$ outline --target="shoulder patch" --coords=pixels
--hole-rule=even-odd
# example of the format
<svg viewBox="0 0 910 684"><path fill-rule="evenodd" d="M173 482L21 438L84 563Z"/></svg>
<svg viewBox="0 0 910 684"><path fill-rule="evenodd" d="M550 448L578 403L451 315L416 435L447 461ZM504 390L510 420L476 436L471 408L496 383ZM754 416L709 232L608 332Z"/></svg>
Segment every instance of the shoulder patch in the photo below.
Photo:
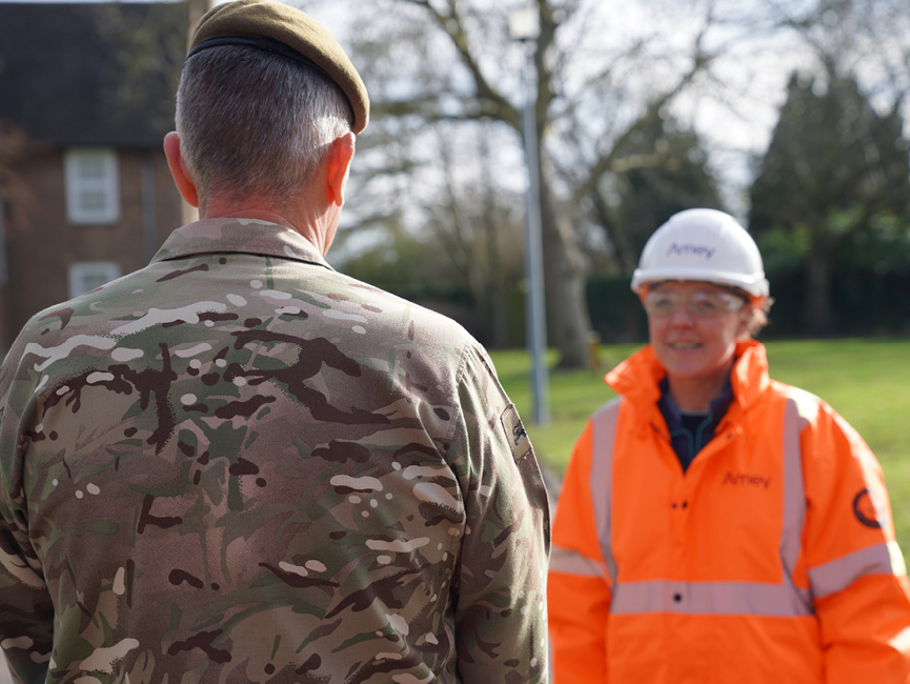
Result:
<svg viewBox="0 0 910 684"><path fill-rule="evenodd" d="M859 522L867 527L876 528L882 528L878 519L877 508L868 489L864 489L856 495L853 501L853 507L854 513Z"/></svg>
<svg viewBox="0 0 910 684"><path fill-rule="evenodd" d="M528 435L517 411L514 405L510 404L501 415L500 420L502 426L504 430L514 458L516 462L521 460L532 453L532 447Z"/></svg>

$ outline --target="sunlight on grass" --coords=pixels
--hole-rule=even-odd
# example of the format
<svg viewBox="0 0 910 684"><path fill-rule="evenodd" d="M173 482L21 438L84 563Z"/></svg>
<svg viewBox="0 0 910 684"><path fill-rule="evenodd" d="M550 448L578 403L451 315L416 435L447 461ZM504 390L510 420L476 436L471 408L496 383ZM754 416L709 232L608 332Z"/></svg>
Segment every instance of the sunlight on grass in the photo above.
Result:
<svg viewBox="0 0 910 684"><path fill-rule="evenodd" d="M821 397L858 430L881 462L889 490L899 540L905 552L910 548L910 461L907 457L910 437L910 340L849 339L770 342L766 344L773 378L800 387ZM551 422L545 426L531 425L530 362L527 352L515 350L491 352L501 381L527 423L527 429L540 459L560 474L564 471L574 444L591 412L616 395L603 383L603 375L641 345L605 345L601 352L602 369L550 373L549 384ZM551 354L550 365L556 364L556 356Z"/></svg>

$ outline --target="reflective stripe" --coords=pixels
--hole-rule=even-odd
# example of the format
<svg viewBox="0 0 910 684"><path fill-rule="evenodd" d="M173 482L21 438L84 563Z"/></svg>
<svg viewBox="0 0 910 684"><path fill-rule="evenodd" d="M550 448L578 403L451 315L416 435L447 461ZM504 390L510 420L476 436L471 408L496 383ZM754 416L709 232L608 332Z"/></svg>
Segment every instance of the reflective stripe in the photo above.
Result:
<svg viewBox="0 0 910 684"><path fill-rule="evenodd" d="M628 614L656 612L691 614L756 615L783 617L807 616L813 614L808 590L797 590L785 584L774 584L727 582L711 582L689 583L673 581L623 582L614 589L610 613L619 614Z"/></svg>
<svg viewBox="0 0 910 684"><path fill-rule="evenodd" d="M788 573L792 573L799 556L802 530L806 506L801 459L799 436L800 429L798 407L795 401L788 399L785 409L783 427L783 469L784 473L783 516L783 528L781 542L781 558Z"/></svg>
<svg viewBox="0 0 910 684"><path fill-rule="evenodd" d="M788 394L788 399L785 407L783 425L783 522L780 549L781 560L783 568L782 586L786 587L794 598L802 602L803 611L794 614L813 614L814 610L810 593L796 588L793 583L792 575L801 551L802 533L806 510L806 500L802 466L800 435L801 429L808 423L808 417L817 412L817 405L807 400L812 396L799 390Z"/></svg>
<svg viewBox="0 0 910 684"><path fill-rule="evenodd" d="M549 570L569 574L602 578L607 575L606 568L603 563L586 557L575 551L554 545L552 545L550 555Z"/></svg>
<svg viewBox="0 0 910 684"><path fill-rule="evenodd" d="M611 585L615 585L617 576L616 562L612 552L611 533L612 466L616 425L618 414L622 399L617 397L600 408L592 417L592 447L591 488L596 524L608 577Z"/></svg>
<svg viewBox="0 0 910 684"><path fill-rule="evenodd" d="M814 597L823 597L845 589L857 579L868 574L895 574L890 551L887 542L854 552L835 560L814 568L808 571Z"/></svg>
<svg viewBox="0 0 910 684"><path fill-rule="evenodd" d="M812 597L817 598L828 596L844 589L861 577L870 574L903 574L903 558L895 542L887 542L851 553L820 566L808 569ZM791 386L788 390L788 412L792 404L797 415L797 434L805 424L814 420L818 413L820 400L812 394Z"/></svg>

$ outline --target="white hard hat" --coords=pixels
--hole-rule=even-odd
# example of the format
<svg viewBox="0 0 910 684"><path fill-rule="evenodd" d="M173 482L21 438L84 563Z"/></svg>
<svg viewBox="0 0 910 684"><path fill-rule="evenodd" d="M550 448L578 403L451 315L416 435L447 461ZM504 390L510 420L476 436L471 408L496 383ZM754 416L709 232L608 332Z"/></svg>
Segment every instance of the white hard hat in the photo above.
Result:
<svg viewBox="0 0 910 684"><path fill-rule="evenodd" d="M758 300L769 295L769 283L765 277L761 255L754 241L745 229L730 215L714 209L690 209L675 214L652 234L643 250L638 267L634 272L631 284L632 290L642 295L648 283L672 280L704 281L739 288Z"/></svg>

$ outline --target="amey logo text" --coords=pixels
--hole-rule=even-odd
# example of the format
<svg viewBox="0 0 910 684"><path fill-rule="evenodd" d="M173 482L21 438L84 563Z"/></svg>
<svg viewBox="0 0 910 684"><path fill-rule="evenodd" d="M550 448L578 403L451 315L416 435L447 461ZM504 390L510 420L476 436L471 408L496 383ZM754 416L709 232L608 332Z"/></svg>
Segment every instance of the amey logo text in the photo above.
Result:
<svg viewBox="0 0 910 684"><path fill-rule="evenodd" d="M689 255L698 256L702 256L708 261L716 251L716 248L705 245L689 244L683 244L672 242L667 252L668 256L673 255L684 256Z"/></svg>
<svg viewBox="0 0 910 684"><path fill-rule="evenodd" d="M764 489L768 488L772 478L759 475L728 472L725 475L721 485L744 486L749 486L760 487Z"/></svg>

